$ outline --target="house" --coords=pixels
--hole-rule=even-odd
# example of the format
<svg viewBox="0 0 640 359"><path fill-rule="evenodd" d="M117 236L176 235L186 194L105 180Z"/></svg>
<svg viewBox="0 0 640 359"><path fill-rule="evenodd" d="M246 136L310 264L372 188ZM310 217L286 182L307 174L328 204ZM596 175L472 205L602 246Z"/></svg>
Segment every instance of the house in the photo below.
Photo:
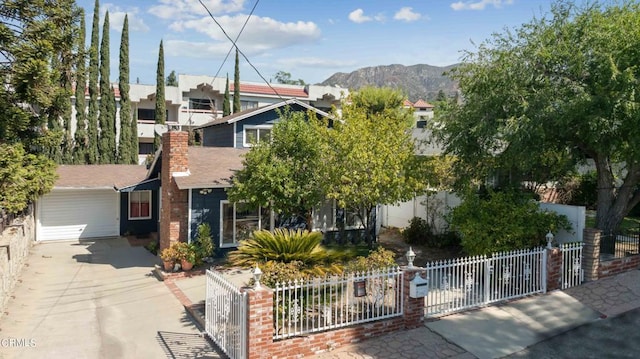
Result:
<svg viewBox="0 0 640 359"><path fill-rule="evenodd" d="M156 154L150 167L131 165L94 165L60 166L58 180L53 191L41 198L37 205L38 240L75 239L131 234L144 234L159 232L160 248L165 248L175 241L188 241L195 238L198 226L204 222L210 225L214 242L217 248L234 248L255 229L273 229L279 222L275 215L266 208L252 209L242 203L228 202L225 189L231 187L233 174L243 166L242 161L254 140L268 138L273 125L279 118L278 111L287 107L292 111L314 111L318 116L331 117L327 113L296 99L291 99L247 110L201 125L203 146L188 146L188 132L171 130L163 134L161 148ZM344 221L347 227L359 230L359 224L347 213L335 207L335 203L329 203L314 212L314 229L329 233L337 231L337 221Z"/></svg>
<svg viewBox="0 0 640 359"><path fill-rule="evenodd" d="M166 115L166 125L171 128L187 131L209 123L215 119L223 117L222 108L227 79L222 77L202 76L179 74L178 79L178 86L165 86ZM339 108L341 99L348 95L348 89L333 86L269 84L240 81L240 102L242 111L254 109L278 103L288 99L292 99L321 110L327 112L334 106ZM152 154L154 150L153 145L155 133L155 105L156 85L130 84L130 90L129 95L133 112L137 117L137 125L139 144L139 163L143 163L147 155ZM120 125L120 95L117 84L113 84L116 102L116 127L119 131ZM74 134L76 127L76 109L72 105L72 115L71 130ZM230 102L233 106L234 84L231 80L230 87ZM88 90L85 94L87 107L89 103ZM115 139L119 139L118 132ZM76 101L74 96L71 101Z"/></svg>

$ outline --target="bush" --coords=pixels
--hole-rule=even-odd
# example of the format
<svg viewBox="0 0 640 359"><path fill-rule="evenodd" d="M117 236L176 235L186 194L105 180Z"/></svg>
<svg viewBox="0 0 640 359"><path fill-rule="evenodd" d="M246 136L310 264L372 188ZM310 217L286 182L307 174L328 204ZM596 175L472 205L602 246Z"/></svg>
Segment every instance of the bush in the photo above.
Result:
<svg viewBox="0 0 640 359"><path fill-rule="evenodd" d="M260 282L268 287L275 288L276 283L287 283L296 280L306 280L312 276L304 270L304 263L297 261L293 261L286 263L271 261L267 261L259 266L263 274ZM253 279L251 279L249 285L253 285L254 283Z"/></svg>
<svg viewBox="0 0 640 359"><path fill-rule="evenodd" d="M359 256L345 264L344 270L347 272L363 272L372 269L380 269L398 265L395 261L395 252L379 247L376 249L370 251L368 256Z"/></svg>
<svg viewBox="0 0 640 359"><path fill-rule="evenodd" d="M426 245L433 241L432 240L433 235L432 232L431 227L428 222L424 219L419 217L413 217L410 222L408 227L402 230L402 235L405 240L408 244L421 245Z"/></svg>
<svg viewBox="0 0 640 359"><path fill-rule="evenodd" d="M199 259L203 259L212 256L215 246L212 240L210 224L204 223L198 226L198 233L196 239L196 245Z"/></svg>
<svg viewBox="0 0 640 359"><path fill-rule="evenodd" d="M484 198L475 194L467 195L460 206L454 208L449 217L450 226L461 235L461 242L465 252L470 255L479 255L534 247L546 244L545 235L549 230L556 231L560 229L571 230L571 225L566 217L552 212L541 211L537 203L522 193L513 191L505 192L489 192Z"/></svg>

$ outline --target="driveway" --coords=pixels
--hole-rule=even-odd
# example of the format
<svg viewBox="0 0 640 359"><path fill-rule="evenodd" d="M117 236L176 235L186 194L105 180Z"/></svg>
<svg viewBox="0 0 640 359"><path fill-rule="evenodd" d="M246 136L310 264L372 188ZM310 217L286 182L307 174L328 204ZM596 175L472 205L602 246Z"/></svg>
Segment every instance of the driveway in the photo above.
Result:
<svg viewBox="0 0 640 359"><path fill-rule="evenodd" d="M11 298L6 311L0 318L0 357L7 358L215 358L221 357L201 335L201 331L168 288L151 274L152 266L157 263L157 258L141 247L130 247L126 239L117 238L91 241L47 243L35 245L32 250L27 265L20 276L21 280Z"/></svg>

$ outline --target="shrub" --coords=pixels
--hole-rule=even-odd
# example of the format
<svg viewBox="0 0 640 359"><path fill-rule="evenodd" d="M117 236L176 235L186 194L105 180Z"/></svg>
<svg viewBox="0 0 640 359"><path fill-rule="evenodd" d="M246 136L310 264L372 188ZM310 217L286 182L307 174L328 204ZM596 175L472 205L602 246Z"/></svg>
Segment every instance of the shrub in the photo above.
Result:
<svg viewBox="0 0 640 359"><path fill-rule="evenodd" d="M398 265L395 261L395 252L379 247L376 249L370 251L368 256L359 256L345 264L344 270L347 272L363 272L372 269L380 269Z"/></svg>
<svg viewBox="0 0 640 359"><path fill-rule="evenodd" d="M570 230L571 226L566 217L552 212L541 211L537 203L521 193L513 191L505 192L489 192L484 198L475 194L467 195L461 205L453 209L449 218L452 228L460 234L463 248L466 253L470 255L488 254L496 252L527 248L546 244L545 235L549 230L556 231L560 229Z"/></svg>
<svg viewBox="0 0 640 359"><path fill-rule="evenodd" d="M421 245L426 245L433 241L432 239L433 237L431 227L428 222L424 219L419 217L413 217L410 221L409 226L402 230L402 235L404 239L408 244Z"/></svg>
<svg viewBox="0 0 640 359"><path fill-rule="evenodd" d="M265 230L254 231L249 239L241 240L237 249L229 254L229 260L231 264L246 267L250 267L270 261L285 263L296 261L302 262L304 272L320 274L331 272L338 273L342 271L340 263L343 255L333 251L325 249L321 244L322 238L322 232L311 232L300 230L280 229L275 229L273 233Z"/></svg>
<svg viewBox="0 0 640 359"><path fill-rule="evenodd" d="M260 265L263 275L261 279L261 283L269 287L274 288L277 283L285 283L296 280L308 280L311 276L309 273L304 271L304 263L297 261L293 261L286 263L272 261L268 261ZM249 285L254 285L253 279L251 279Z"/></svg>
<svg viewBox="0 0 640 359"><path fill-rule="evenodd" d="M196 239L196 245L199 259L210 257L213 253L215 246L212 240L210 224L204 223L199 225L197 230L198 232Z"/></svg>

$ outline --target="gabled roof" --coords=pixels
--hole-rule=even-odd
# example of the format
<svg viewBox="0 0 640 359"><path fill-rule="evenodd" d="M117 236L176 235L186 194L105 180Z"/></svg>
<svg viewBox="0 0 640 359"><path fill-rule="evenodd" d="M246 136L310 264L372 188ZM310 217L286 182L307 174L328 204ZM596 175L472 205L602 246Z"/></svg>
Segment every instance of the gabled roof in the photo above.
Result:
<svg viewBox="0 0 640 359"><path fill-rule="evenodd" d="M279 96L288 97L300 97L307 98L308 95L304 88L290 88L270 86L265 85L251 84L244 84L240 83L240 93L253 93L258 94ZM234 90L234 84L230 84L230 91L233 92Z"/></svg>
<svg viewBox="0 0 640 359"><path fill-rule="evenodd" d="M412 105L415 108L433 108L434 106L421 99L420 99Z"/></svg>
<svg viewBox="0 0 640 359"><path fill-rule="evenodd" d="M179 189L202 188L218 188L231 187L231 180L236 171L242 169L244 155L249 151L246 149L239 149L227 147L188 147L189 176L176 176L174 179Z"/></svg>
<svg viewBox="0 0 640 359"><path fill-rule="evenodd" d="M413 103L411 102L407 99L405 99L403 103L403 106L406 107L413 107Z"/></svg>
<svg viewBox="0 0 640 359"><path fill-rule="evenodd" d="M324 117L331 118L333 117L327 113L307 104L296 99L290 99L284 101L256 108L246 110L220 118L195 128L199 129L222 124L231 124L259 114L264 113L279 108L294 104L296 104L314 112Z"/></svg>
<svg viewBox="0 0 640 359"><path fill-rule="evenodd" d="M108 164L104 165L61 165L57 167L58 178L54 184L54 188L61 189L114 189L132 185L138 183L146 178L147 168L143 165L133 165Z"/></svg>

